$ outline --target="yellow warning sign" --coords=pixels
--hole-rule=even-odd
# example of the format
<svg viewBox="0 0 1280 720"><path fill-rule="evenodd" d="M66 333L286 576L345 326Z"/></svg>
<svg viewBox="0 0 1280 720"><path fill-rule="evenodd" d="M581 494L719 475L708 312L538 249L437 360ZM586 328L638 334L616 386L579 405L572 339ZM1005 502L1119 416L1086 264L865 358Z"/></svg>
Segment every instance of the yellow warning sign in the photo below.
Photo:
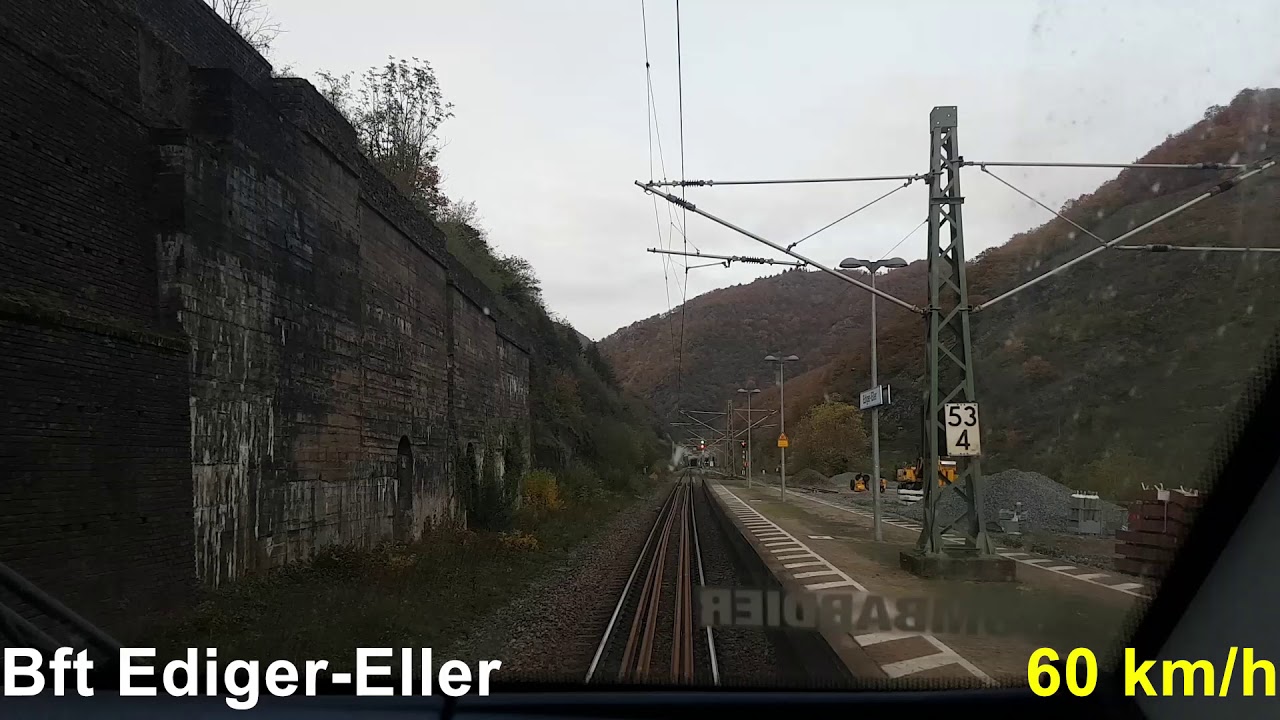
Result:
<svg viewBox="0 0 1280 720"><path fill-rule="evenodd" d="M776 445L780 448L787 448L789 445L788 439L784 432L779 437Z"/></svg>

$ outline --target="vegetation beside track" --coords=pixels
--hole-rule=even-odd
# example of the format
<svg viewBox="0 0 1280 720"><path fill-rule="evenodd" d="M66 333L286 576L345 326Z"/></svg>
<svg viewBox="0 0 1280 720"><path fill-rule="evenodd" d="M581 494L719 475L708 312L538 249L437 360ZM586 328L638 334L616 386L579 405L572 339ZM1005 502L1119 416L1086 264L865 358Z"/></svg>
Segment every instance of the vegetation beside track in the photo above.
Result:
<svg viewBox="0 0 1280 720"><path fill-rule="evenodd" d="M643 501L661 480L635 477L625 488L581 494L565 493L549 473L533 473L526 487L526 504L507 530L440 529L411 544L389 544L370 549L334 549L307 563L301 563L206 594L193 612L140 626L125 639L127 644L157 647L161 659L182 657L187 648L217 647L221 657L261 661L327 659L331 670L351 670L355 663L356 647L430 647L441 657L478 622L519 595L549 571L562 566L577 547L595 540L609 518Z"/></svg>

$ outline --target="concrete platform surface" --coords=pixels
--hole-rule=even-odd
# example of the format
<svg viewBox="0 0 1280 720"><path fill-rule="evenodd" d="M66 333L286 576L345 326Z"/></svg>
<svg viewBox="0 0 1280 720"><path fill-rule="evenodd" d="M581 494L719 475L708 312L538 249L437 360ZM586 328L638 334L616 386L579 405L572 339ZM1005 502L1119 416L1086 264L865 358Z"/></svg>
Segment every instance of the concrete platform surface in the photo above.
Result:
<svg viewBox="0 0 1280 720"><path fill-rule="evenodd" d="M1092 567L1078 566L1062 560L1021 549L1004 547L997 542L996 553L1020 564L1020 570L1031 568L1089 585L1137 598L1150 600L1157 588L1151 579L1129 575L1115 571L1102 571ZM788 499L830 508L853 518L861 518L860 526L871 527L872 515L870 508L845 503L819 494L788 489ZM883 501L882 525L887 539L893 536L914 541L921 530L920 522L894 512L893 494L892 490ZM943 537L946 542L958 545L965 541L954 533L946 533ZM741 481L728 480L724 484L735 488ZM776 484L765 491L777 495ZM758 493L762 489L757 485L752 490Z"/></svg>
<svg viewBox="0 0 1280 720"><path fill-rule="evenodd" d="M886 525L886 543L872 542L870 520L828 501L813 502L789 491L787 503L779 499L777 488L735 486L734 482L709 479L710 495L721 506L788 594L817 597L824 608L848 608L844 622L818 630L857 678L983 684L1025 684L1027 658L1040 647L1053 647L1065 653L1079 646L1092 647L1102 660L1122 636L1138 602L1134 596L1083 582L1073 582L1037 564L1026 566L1042 572L1018 572L1032 580L1013 583L962 583L916 577L900 567L899 553L912 547L918 530Z"/></svg>

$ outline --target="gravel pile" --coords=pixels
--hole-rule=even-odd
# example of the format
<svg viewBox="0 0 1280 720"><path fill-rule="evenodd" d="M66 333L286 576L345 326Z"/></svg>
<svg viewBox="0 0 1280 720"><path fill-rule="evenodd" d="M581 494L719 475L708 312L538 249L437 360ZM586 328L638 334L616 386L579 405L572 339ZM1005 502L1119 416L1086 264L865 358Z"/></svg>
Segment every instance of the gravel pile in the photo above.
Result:
<svg viewBox="0 0 1280 720"><path fill-rule="evenodd" d="M998 510L1016 510L1016 503L1021 502L1021 522L1023 530L1043 530L1053 532L1068 532L1072 489L1038 473L1015 470L1008 470L985 476L984 514L991 521L999 520ZM1108 531L1115 531L1127 512L1118 505L1103 501L1101 507ZM949 516L962 512L964 502L955 493L946 493L941 502L941 510ZM923 507L918 504L903 507L900 513L917 520L922 519Z"/></svg>
<svg viewBox="0 0 1280 720"><path fill-rule="evenodd" d="M795 487L806 487L822 489L830 489L832 486L832 481L822 474L814 470L807 468L793 475L789 475L787 479L789 485Z"/></svg>
<svg viewBox="0 0 1280 720"><path fill-rule="evenodd" d="M830 479L832 486L844 490L848 490L856 477L856 473L847 472L845 473L841 473L831 477Z"/></svg>

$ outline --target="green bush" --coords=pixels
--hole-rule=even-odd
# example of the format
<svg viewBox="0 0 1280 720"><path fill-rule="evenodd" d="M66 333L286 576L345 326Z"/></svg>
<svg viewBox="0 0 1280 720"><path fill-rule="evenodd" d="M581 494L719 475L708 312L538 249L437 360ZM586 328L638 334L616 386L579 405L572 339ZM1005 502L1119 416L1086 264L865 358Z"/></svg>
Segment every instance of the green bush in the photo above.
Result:
<svg viewBox="0 0 1280 720"><path fill-rule="evenodd" d="M573 499L581 501L590 501L599 498L603 493L603 488L600 477L592 467L580 460L572 460L561 474L565 489Z"/></svg>
<svg viewBox="0 0 1280 720"><path fill-rule="evenodd" d="M541 513L555 511L563 508L563 500L560 495L559 484L555 475L548 470L533 470L523 480L523 508L534 513Z"/></svg>

